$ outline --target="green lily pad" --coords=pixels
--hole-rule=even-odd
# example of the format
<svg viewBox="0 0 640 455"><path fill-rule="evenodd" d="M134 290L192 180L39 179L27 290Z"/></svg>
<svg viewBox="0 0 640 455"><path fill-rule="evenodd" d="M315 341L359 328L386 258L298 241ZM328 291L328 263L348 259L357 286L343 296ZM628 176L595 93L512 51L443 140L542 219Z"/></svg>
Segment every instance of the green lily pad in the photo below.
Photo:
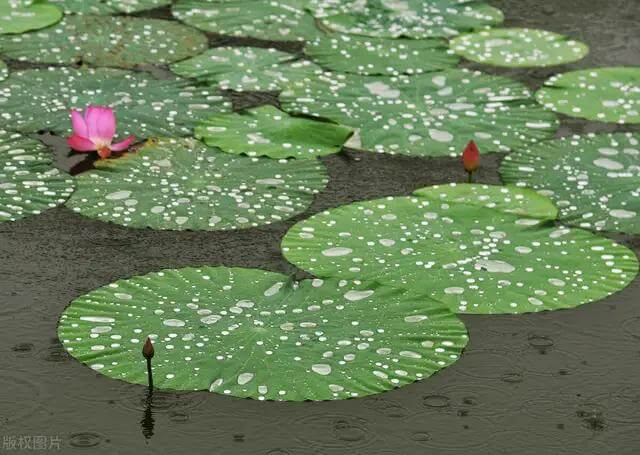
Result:
<svg viewBox="0 0 640 455"><path fill-rule="evenodd" d="M147 384L145 359L141 355L142 346L148 335L154 342L153 376L155 385L161 389L204 390L245 398L292 401L345 399L379 393L423 379L456 361L468 340L464 324L444 306L431 301L428 297L373 283L330 280L309 280L295 282L285 275L254 269L203 267L166 270L115 282L74 300L61 316L58 333L68 353L108 377L139 384Z"/></svg>
<svg viewBox="0 0 640 455"><path fill-rule="evenodd" d="M164 230L222 230L252 227L282 221L306 210L317 193L323 190L328 180L324 166L320 162L306 161L278 161L265 158L251 158L226 154L190 138L162 139L148 143L138 151L117 159L97 161L95 170L76 176L77 189L67 205L82 215L131 227Z"/></svg>
<svg viewBox="0 0 640 455"><path fill-rule="evenodd" d="M597 68L575 71L552 76L536 94L539 103L549 109L572 117L576 117L599 121L621 123L640 123L640 67L610 67L608 68Z"/></svg>
<svg viewBox="0 0 640 455"><path fill-rule="evenodd" d="M2 61L0 59L0 81L4 80L8 76L9 72L7 65Z"/></svg>
<svg viewBox="0 0 640 455"><path fill-rule="evenodd" d="M565 223L591 229L640 234L640 134L618 133L597 135L579 136L544 142L527 149L520 150L506 157L501 166L501 175L506 182L532 188L554 200L560 209L560 219Z"/></svg>
<svg viewBox="0 0 640 455"><path fill-rule="evenodd" d="M230 108L230 103L224 104L222 96L205 87L194 87L190 81L180 80L157 80L145 73L103 68L99 69L75 69L59 67L46 69L27 70L12 73L9 78L0 83L0 108L4 120L23 133L32 133L42 130L50 130L64 137L71 134L70 109L75 108L82 110L89 104L110 106L114 108L118 122L118 134L122 136L133 134L139 137L191 135L197 121L209 117L219 109Z"/></svg>
<svg viewBox="0 0 640 455"><path fill-rule="evenodd" d="M457 37L450 42L450 47L458 54L472 61L499 66L510 67L543 67L568 63L579 60L588 54L588 45L571 39L566 36L539 29L515 28L497 28L464 35Z"/></svg>
<svg viewBox="0 0 640 455"><path fill-rule="evenodd" d="M431 297L448 305L451 310L463 313L519 313L568 308L599 300L625 287L637 274L638 262L633 252L609 239L584 230L555 226L552 217L557 213L549 202L545 203L531 190L508 187L452 184L425 188L408 197L393 197L357 203L322 212L294 225L283 240L282 250L289 261L319 277L374 279L382 283L428 292Z"/></svg>
<svg viewBox="0 0 640 455"><path fill-rule="evenodd" d="M171 65L171 71L181 76L193 78L210 83L215 83L223 90L231 89L237 91L274 91L279 90L294 80L307 80L316 73L321 72L320 67L306 60L293 60L296 56L270 48L219 47L211 49L197 56Z"/></svg>
<svg viewBox="0 0 640 455"><path fill-rule="evenodd" d="M461 31L468 31L500 24L504 18L501 11L487 4L473 0L410 0L400 1L378 0L350 0L346 1L320 0L312 0L308 6L316 17L322 18L322 24L329 29L342 33L385 38L405 37L415 39L456 36Z"/></svg>
<svg viewBox="0 0 640 455"><path fill-rule="evenodd" d="M251 156L265 156L278 159L284 158L311 159L321 156L339 152L344 144L354 132L351 128L339 125L302 118L292 117L272 106L266 105L241 114L233 113L219 115L208 119L195 128L196 137L203 140L207 145L219 147L224 152L236 154L245 154Z"/></svg>
<svg viewBox="0 0 640 455"><path fill-rule="evenodd" d="M172 4L172 0L48 0L52 3L60 6L63 10L65 14L102 14L125 13L130 13L148 10Z"/></svg>
<svg viewBox="0 0 640 455"><path fill-rule="evenodd" d="M381 75L420 74L454 67L460 59L451 53L443 41L434 39L420 40L375 38L344 35L329 35L308 43L305 47L305 53L313 60L322 66L333 71L366 75Z"/></svg>
<svg viewBox="0 0 640 455"><path fill-rule="evenodd" d="M73 179L51 166L52 156L48 148L38 141L23 136L17 133L0 129L0 221L12 221L32 215L38 214L47 209L52 208L64 203L74 190Z"/></svg>
<svg viewBox="0 0 640 455"><path fill-rule="evenodd" d="M173 15L178 19L183 22L205 31L234 36L247 37L276 41L291 41L312 39L322 33L316 28L314 18L302 8L298 7L294 2L272 0L268 2L260 2L252 0L224 1L214 0L179 0L172 8Z"/></svg>
<svg viewBox="0 0 640 455"><path fill-rule="evenodd" d="M464 70L449 70L419 76L394 78L335 74L320 75L310 82L292 83L280 96L282 108L289 112L327 118L341 124L360 129L362 148L379 152L426 156L458 156L470 139L476 140L482 152L508 151L524 144L551 137L559 125L554 115L540 108L531 97L529 90L521 84L505 78Z"/></svg>
<svg viewBox="0 0 640 455"><path fill-rule="evenodd" d="M45 2L21 2L14 0L0 0L0 34L16 34L23 33L27 31L40 29L56 23L62 18L62 11L58 8Z"/></svg>
<svg viewBox="0 0 640 455"><path fill-rule="evenodd" d="M165 64L185 59L205 50L208 44L206 36L193 28L171 21L125 17L82 15L71 15L66 17L54 27L21 35L0 37L0 47L2 54L13 59L40 63L67 64L80 61L97 66L131 68L145 64Z"/></svg>

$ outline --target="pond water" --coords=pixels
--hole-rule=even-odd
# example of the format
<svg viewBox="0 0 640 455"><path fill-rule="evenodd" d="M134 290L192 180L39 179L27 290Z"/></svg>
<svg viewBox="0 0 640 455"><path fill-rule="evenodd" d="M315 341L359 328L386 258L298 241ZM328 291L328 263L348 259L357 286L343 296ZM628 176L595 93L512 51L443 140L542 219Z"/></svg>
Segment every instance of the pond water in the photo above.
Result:
<svg viewBox="0 0 640 455"><path fill-rule="evenodd" d="M467 179L457 158L423 159L349 151L323 158L332 180L306 213L284 223L233 232L182 232L135 230L84 218L63 207L13 223L0 223L0 353L0 431L3 437L42 436L59 443L61 453L198 453L282 455L359 454L400 455L429 453L519 454L631 454L640 444L640 278L622 291L602 301L571 310L519 316L462 316L471 340L461 360L427 380L374 397L333 402L278 403L236 399L206 392L179 393L157 391L148 396L147 388L109 379L82 365L65 352L56 335L58 316L73 298L112 281L165 268L204 265L253 267L288 273L296 270L282 258L279 246L282 236L296 221L326 208L387 195L403 195L427 185ZM591 45L591 53L581 62L549 69L497 70L470 63L465 66L507 75L536 88L554 72L598 66L640 64L640 3L634 0L490 0L506 14L506 26L537 27L572 36ZM563 117L559 136L592 132L640 131L640 127L601 124ZM497 169L503 155L484 156L477 181L499 184ZM92 166L84 157L67 158L65 147L57 147L58 167L80 173ZM276 101L272 94L249 94L233 97L237 107ZM210 36L213 44L253 44L257 41ZM640 255L640 237L617 236L620 241ZM166 8L142 14L147 17L168 17ZM280 50L299 51L298 44L279 44Z"/></svg>

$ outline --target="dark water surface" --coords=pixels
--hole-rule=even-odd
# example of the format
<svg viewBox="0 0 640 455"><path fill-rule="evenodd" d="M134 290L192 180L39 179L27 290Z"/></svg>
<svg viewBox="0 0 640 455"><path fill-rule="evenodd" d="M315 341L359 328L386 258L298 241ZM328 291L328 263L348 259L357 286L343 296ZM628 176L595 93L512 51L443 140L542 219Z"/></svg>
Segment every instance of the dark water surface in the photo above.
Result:
<svg viewBox="0 0 640 455"><path fill-rule="evenodd" d="M66 354L56 336L57 318L71 300L93 289L122 278L171 267L214 265L254 267L283 272L295 271L280 255L279 240L295 220L236 232L169 232L129 229L81 217L62 207L18 222L0 224L0 434L3 439L0 453L21 452L7 445L21 437L42 437L60 453L123 454L189 454L336 455L486 454L490 455L605 454L627 455L640 453L640 279L611 298L572 310L520 316L462 316L472 339L459 362L425 381L370 398L320 403L279 403L237 399L204 392L186 393L157 392L148 397L146 388L103 377ZM640 0L491 0L506 13L508 25L537 27L566 34L589 43L592 52L585 60L562 68L502 71L471 64L467 66L512 76L536 88L552 72L586 66L640 65ZM422 159L352 152L324 158L332 181L303 218L328 207L388 195L403 195L428 184L465 180L457 159ZM639 131L639 127L599 124L564 118L559 135L600 131ZM497 168L502 155L483 157L479 181L498 184ZM58 164L66 168L78 164L60 148ZM640 254L640 237L620 237L623 242ZM256 96L251 99L236 99L240 103L261 101L270 97ZM214 44L239 42L212 36ZM162 18L166 9L151 13Z"/></svg>

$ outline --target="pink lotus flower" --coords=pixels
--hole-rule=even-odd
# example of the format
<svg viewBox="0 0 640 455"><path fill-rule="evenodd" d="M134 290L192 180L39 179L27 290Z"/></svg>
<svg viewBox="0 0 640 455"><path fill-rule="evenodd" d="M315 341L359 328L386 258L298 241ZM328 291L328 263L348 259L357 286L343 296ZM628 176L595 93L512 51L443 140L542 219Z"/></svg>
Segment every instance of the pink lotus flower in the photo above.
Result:
<svg viewBox="0 0 640 455"><path fill-rule="evenodd" d="M102 159L110 157L113 151L122 151L127 149L135 140L135 136L130 136L124 140L115 144L112 144L116 128L116 119L112 109L108 107L100 106L87 106L83 117L81 112L74 109L71 110L71 118L73 130L73 135L67 138L68 145L74 150L80 152L87 152L96 151Z"/></svg>

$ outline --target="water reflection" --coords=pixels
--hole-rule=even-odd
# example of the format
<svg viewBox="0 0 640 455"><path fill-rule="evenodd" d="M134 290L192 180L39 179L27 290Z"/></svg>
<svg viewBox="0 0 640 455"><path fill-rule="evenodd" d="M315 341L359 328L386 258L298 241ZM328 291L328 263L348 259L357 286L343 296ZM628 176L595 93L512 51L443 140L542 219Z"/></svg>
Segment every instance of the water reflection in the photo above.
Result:
<svg viewBox="0 0 640 455"><path fill-rule="evenodd" d="M149 389L146 399L145 403L145 407L141 421L140 420L141 431L146 440L150 440L154 433L155 420L153 416L153 412L152 408L153 404L153 390Z"/></svg>

